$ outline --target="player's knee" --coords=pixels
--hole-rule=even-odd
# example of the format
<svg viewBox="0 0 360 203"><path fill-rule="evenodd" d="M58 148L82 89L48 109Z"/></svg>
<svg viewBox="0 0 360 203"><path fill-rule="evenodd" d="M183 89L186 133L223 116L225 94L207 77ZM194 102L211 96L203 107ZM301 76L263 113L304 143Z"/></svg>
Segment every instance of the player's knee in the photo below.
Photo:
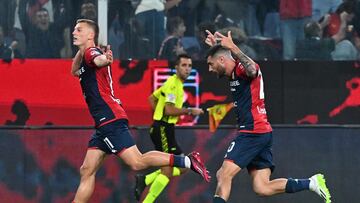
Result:
<svg viewBox="0 0 360 203"><path fill-rule="evenodd" d="M132 163L131 164L130 166L132 170L137 171L145 169L145 168L142 164L142 163L137 161Z"/></svg>
<svg viewBox="0 0 360 203"><path fill-rule="evenodd" d="M84 165L84 163L80 168L80 176L83 177L87 177L92 175L92 171L91 167L87 166L89 165Z"/></svg>

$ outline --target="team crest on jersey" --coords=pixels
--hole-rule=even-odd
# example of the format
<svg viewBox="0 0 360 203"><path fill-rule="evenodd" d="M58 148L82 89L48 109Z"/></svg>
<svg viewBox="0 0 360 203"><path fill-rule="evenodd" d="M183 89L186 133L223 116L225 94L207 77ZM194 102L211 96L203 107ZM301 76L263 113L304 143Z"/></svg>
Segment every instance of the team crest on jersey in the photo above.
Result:
<svg viewBox="0 0 360 203"><path fill-rule="evenodd" d="M94 50L90 52L90 55L93 56L97 54L98 54L98 52Z"/></svg>

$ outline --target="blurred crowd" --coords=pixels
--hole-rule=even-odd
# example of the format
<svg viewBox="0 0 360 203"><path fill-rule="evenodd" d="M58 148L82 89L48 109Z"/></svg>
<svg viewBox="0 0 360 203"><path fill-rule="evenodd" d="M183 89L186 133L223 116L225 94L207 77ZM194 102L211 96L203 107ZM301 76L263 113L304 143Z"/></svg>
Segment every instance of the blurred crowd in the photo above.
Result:
<svg viewBox="0 0 360 203"><path fill-rule="evenodd" d="M360 0L244 0L238 1L228 0L108 0L108 42L112 48L115 58L120 59L164 59L173 60L177 54L186 52L196 60L203 60L208 47L204 42L206 35L205 30L212 32L218 31L225 34L230 30L235 43L248 55L257 60L360 60ZM72 32L76 19L85 18L97 21L98 12L96 0L0 0L0 56L4 61L9 62L14 58L72 58L77 51L72 44Z"/></svg>

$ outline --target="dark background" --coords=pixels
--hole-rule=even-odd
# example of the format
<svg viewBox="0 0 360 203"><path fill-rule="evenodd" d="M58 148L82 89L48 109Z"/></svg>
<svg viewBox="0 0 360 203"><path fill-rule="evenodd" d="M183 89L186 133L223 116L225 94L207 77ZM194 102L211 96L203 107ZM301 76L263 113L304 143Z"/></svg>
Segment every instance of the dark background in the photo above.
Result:
<svg viewBox="0 0 360 203"><path fill-rule="evenodd" d="M34 202L45 203L70 202L78 185L79 177L78 170L86 151L86 147L89 136L93 133L93 129L6 129L2 128L0 134L0 202L8 202L27 203ZM360 168L360 147L360 128L332 127L283 127L275 126L273 134L274 142L273 151L276 168L271 178L285 177L306 178L318 172L324 173L334 202L356 202L359 198L360 179L358 175ZM213 135L206 129L187 127L177 127L176 132L177 138L185 153L195 150L199 151L204 159L213 179L210 184L205 183L198 174L190 173L173 179L157 202L181 203L210 203L216 187L215 173L221 165L224 154L230 142L236 135L236 131L232 128L220 128ZM103 166L97 174L96 190L90 202L101 203L121 202L122 203L135 202L133 195L134 177L135 173L113 156L106 158ZM257 197L253 191L247 171L243 170L234 180L232 191L229 202L249 202L256 203L267 202L271 203L288 202L294 203L315 202L322 202L321 198L311 192L306 191L295 194L283 194L268 198ZM133 128L132 132L140 150L144 152L153 149L148 133L148 128ZM148 170L141 173L152 171Z"/></svg>

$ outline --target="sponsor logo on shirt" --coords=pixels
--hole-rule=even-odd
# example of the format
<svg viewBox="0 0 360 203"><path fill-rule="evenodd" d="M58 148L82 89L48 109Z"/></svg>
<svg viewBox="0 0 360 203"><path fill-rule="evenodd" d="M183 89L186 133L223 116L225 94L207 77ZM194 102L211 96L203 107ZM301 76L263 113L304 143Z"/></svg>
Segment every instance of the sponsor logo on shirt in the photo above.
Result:
<svg viewBox="0 0 360 203"><path fill-rule="evenodd" d="M83 67L81 67L78 71L79 75L80 75L85 72L85 68Z"/></svg>
<svg viewBox="0 0 360 203"><path fill-rule="evenodd" d="M230 81L230 86L233 87L241 85L239 84L241 83L237 80L233 81Z"/></svg>
<svg viewBox="0 0 360 203"><path fill-rule="evenodd" d="M266 114L266 109L262 107L257 106L258 113L262 114Z"/></svg>

